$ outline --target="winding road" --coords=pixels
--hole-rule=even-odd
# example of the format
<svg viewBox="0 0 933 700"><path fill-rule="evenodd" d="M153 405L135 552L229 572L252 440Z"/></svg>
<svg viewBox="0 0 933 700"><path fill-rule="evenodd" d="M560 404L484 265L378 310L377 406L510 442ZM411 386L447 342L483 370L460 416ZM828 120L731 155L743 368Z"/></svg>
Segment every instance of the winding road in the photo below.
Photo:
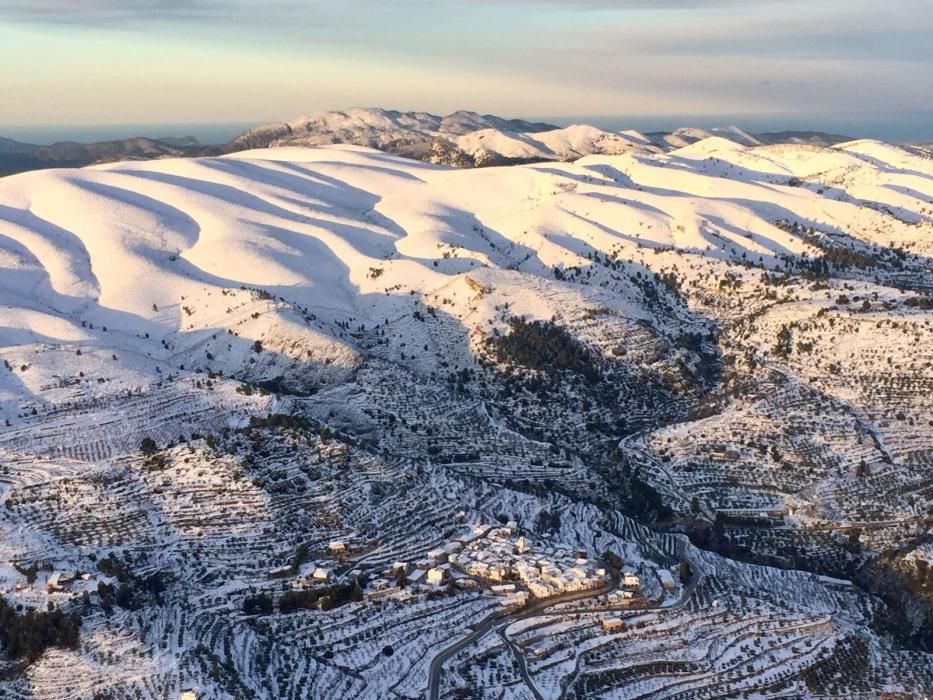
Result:
<svg viewBox="0 0 933 700"><path fill-rule="evenodd" d="M514 622L536 616L560 616L581 613L590 613L620 611L658 611L674 609L684 606L703 577L702 572L694 571L681 596L674 604L666 606L607 606L599 608L574 608L551 611L546 609L563 603L594 598L609 593L618 587L619 573L613 570L610 580L602 587L564 594L536 601L516 611L503 610L490 614L477 625L470 634L445 649L435 656L430 665L428 685L428 696L430 700L439 700L441 674L445 663L451 658L483 637L491 631L495 630L515 658L523 681L538 700L543 700L528 672L524 654L508 637L505 630ZM684 548L681 544L681 557Z"/></svg>

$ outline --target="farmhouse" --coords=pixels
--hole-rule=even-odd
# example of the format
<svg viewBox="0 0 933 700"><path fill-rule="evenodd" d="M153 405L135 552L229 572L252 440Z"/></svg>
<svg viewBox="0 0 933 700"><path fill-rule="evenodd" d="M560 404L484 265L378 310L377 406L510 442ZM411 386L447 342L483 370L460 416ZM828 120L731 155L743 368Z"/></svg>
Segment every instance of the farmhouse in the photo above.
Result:
<svg viewBox="0 0 933 700"><path fill-rule="evenodd" d="M71 585L76 580L76 573L73 571L55 571L48 577L47 584L47 589L49 593L56 592L61 592L69 589Z"/></svg>
<svg viewBox="0 0 933 700"><path fill-rule="evenodd" d="M601 620L602 629L608 632L615 632L624 631L626 627L625 621L620 618L608 618Z"/></svg>

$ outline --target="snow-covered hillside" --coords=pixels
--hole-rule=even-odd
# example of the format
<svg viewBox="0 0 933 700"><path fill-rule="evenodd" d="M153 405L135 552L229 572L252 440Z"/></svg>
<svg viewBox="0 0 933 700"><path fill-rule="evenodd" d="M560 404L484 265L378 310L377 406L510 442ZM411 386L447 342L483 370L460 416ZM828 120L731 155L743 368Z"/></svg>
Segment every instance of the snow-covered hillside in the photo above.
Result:
<svg viewBox="0 0 933 700"><path fill-rule="evenodd" d="M762 145L748 134L679 132L666 148L635 132L613 134L586 127L536 131L463 113L444 118L363 111L326 123L330 134L372 129L375 146L388 147L387 134L445 134L468 157L567 161L461 170L349 145L261 148L215 158L174 159L33 172L0 179L0 588L10 603L82 613L81 642L51 647L0 683L3 697L172 697L189 688L206 697L333 697L452 697L471 688L482 697L655 696L695 690L700 698L742 692L795 697L919 692L933 683L933 659L916 649L929 640L929 595L898 573L929 548L933 474L933 164L923 156L880 143ZM508 553L518 592L564 591L527 609L493 587L492 553L468 564L450 555L488 546ZM303 120L249 136L284 143L320 126ZM518 535L558 564L526 563ZM587 594L575 577L599 577ZM619 583L626 567L639 584Z"/></svg>
<svg viewBox="0 0 933 700"><path fill-rule="evenodd" d="M619 155L635 152L646 153L657 152L661 150L646 142L646 138L636 134L630 136L608 132L586 125L575 125L565 128L533 133L504 132L497 129L484 129L459 136L454 141L457 147L470 156L477 165L507 161L570 161L588 155Z"/></svg>
<svg viewBox="0 0 933 700"><path fill-rule="evenodd" d="M681 129L671 134L657 134L649 137L634 131L610 132L588 125L574 125L562 128L547 124L460 111L444 117L420 112L400 112L375 108L358 108L342 112L325 112L250 129L231 141L225 148L231 152L249 148L312 146L341 144L365 146L433 163L471 167L542 161L572 161L586 155L617 155L634 152L655 153L693 143L712 134L698 129ZM713 130L744 145L761 145L759 141L735 128Z"/></svg>
<svg viewBox="0 0 933 700"><path fill-rule="evenodd" d="M295 118L283 123L275 123L256 127L245 132L231 141L227 148L232 151L273 146L315 146L341 144L355 145L388 150L404 156L429 160L431 152L440 144L451 146L458 137L475 132L487 130L498 133L527 134L557 129L552 125L505 118L466 111L459 111L443 117L422 112L401 112L376 108L355 108L346 111L324 112Z"/></svg>
<svg viewBox="0 0 933 700"><path fill-rule="evenodd" d="M245 346L275 336L278 343L324 343L337 363L352 366L356 350L333 329L348 316L368 327L408 312L413 298L429 299L470 276L504 278L520 290L509 299L520 312L545 319L557 310L541 302L556 270L587 267L594 255L612 255L648 269L687 253L705 261L749 261L768 269L781 265L781 256L812 253L808 240L774 225L778 219L792 219L864 245L896 243L921 256L930 252L928 163L897 149L872 142L853 142L837 149L770 147L746 149L716 136L666 155L632 154L616 158L589 157L570 165L455 171L353 147L249 151L222 158L115 164L75 171L42 171L0 180L0 204L5 237L2 245L5 359L15 368L0 399L5 418L15 419L27 405L72 392L107 393L138 385L141 374L152 379L185 360L189 367L207 363L197 353L211 352L219 369L256 372L266 361L249 355ZM65 370L97 369L95 357L116 350L124 356L111 369L132 368L125 381L116 375L97 388L90 379L71 385ZM599 284L626 315L666 325L637 304L631 283ZM467 311L464 293L450 310L460 319ZM282 356L267 360L273 368L290 356L284 347ZM257 289L272 299L253 300Z"/></svg>
<svg viewBox="0 0 933 700"><path fill-rule="evenodd" d="M224 147L227 152L266 147L301 147L343 144L369 147L432 163L468 167L549 161L572 161L587 155L618 155L630 153L656 153L670 151L714 138L723 139L742 146L756 146L779 143L792 143L829 146L849 140L845 137L819 132L794 132L752 135L734 126L710 129L684 128L645 135L633 130L608 131L589 125L577 124L562 128L552 125L462 111L443 117L422 112L401 112L376 108L357 108L346 111L324 112L295 118L286 122L268 124L249 129Z"/></svg>

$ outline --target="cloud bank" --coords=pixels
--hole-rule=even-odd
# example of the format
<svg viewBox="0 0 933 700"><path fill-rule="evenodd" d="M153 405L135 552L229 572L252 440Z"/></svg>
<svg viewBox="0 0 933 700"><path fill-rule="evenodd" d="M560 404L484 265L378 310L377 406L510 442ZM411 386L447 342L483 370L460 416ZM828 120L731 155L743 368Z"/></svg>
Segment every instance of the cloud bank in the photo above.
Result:
<svg viewBox="0 0 933 700"><path fill-rule="evenodd" d="M933 110L933 46L927 31L933 24L933 3L928 0L613 0L344 0L340 2L267 0L0 0L0 62L19 68L7 79L3 120L10 124L72 120L227 121L281 118L314 110L372 104L439 111L464 107L517 115L608 114L682 114Z"/></svg>

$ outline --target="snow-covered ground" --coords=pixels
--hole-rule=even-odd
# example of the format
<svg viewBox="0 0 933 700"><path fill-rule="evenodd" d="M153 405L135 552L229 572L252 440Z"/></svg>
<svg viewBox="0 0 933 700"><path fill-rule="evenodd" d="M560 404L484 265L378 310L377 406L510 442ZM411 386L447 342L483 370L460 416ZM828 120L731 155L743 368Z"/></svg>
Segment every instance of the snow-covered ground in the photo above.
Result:
<svg viewBox="0 0 933 700"><path fill-rule="evenodd" d="M748 134L677 132L664 148L638 133L608 134L585 126L552 131L478 130L471 114L445 126L474 158L488 145L506 158L563 160L600 149L572 162L457 170L354 146L247 150L227 157L152 161L25 173L0 180L0 587L9 603L82 612L80 648L53 648L0 687L7 697L173 697L189 687L204 697L421 697L435 686L445 698L469 690L484 697L673 697L676 693L851 697L889 691L919 693L933 682L932 660L878 624L882 603L870 581L844 582L854 570L918 571L930 548L933 400L933 161L879 142L761 145ZM391 589L394 562L415 562L479 524L512 522L546 558L573 552L611 581L614 556L639 575L642 589L632 600L602 591L499 621L460 649L456 644L503 607L483 581L456 587L466 575L453 568L450 586L384 592L371 590L370 579ZM333 573L328 585L360 586L362 599L282 613L292 579L269 577L296 559ZM919 595L905 611L904 628L923 635L923 596ZM688 528L714 554L645 526ZM656 572L673 568L684 575L665 593ZM324 551L336 539L353 545L338 563ZM275 611L254 613L248 601L264 593ZM108 605L107 585L128 595ZM49 586L72 572L81 582Z"/></svg>

